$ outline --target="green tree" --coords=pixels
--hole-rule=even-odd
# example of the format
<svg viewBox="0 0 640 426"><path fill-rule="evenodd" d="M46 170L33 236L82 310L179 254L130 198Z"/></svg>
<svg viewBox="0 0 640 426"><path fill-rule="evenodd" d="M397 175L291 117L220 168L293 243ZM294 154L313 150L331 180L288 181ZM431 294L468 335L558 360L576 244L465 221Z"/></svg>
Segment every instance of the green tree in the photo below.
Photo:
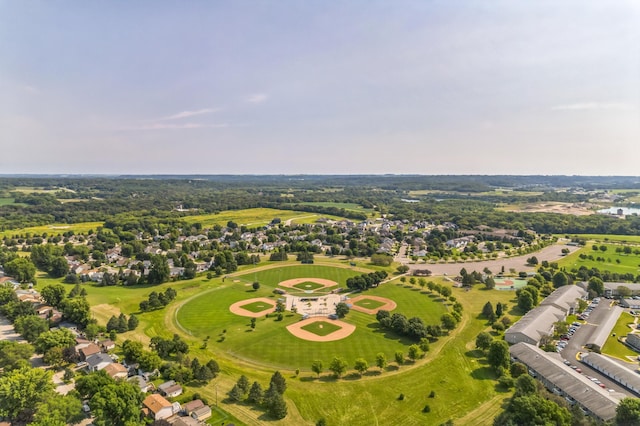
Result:
<svg viewBox="0 0 640 426"><path fill-rule="evenodd" d="M54 393L38 406L34 417L34 421L30 424L33 426L46 426L76 424L80 422L84 417L82 409L82 403L76 396L69 394L64 396Z"/></svg>
<svg viewBox="0 0 640 426"><path fill-rule="evenodd" d="M40 292L41 296L45 300L47 304L57 308L61 306L62 301L66 298L66 291L65 287L61 284L56 284L52 285L48 285L42 288Z"/></svg>
<svg viewBox="0 0 640 426"><path fill-rule="evenodd" d="M398 365L402 365L403 364L405 359L404 354L404 352L400 350L397 350L394 355L395 360Z"/></svg>
<svg viewBox="0 0 640 426"><path fill-rule="evenodd" d="M533 299L530 293L524 291L519 294L518 299L518 305L519 309L526 313L532 309L534 305L533 303Z"/></svg>
<svg viewBox="0 0 640 426"><path fill-rule="evenodd" d="M446 313L441 316L442 326L444 328L447 330L452 330L456 327L457 323L456 319L454 318L452 314Z"/></svg>
<svg viewBox="0 0 640 426"><path fill-rule="evenodd" d="M43 354L55 347L64 348L74 346L76 342L75 337L71 331L61 327L60 329L52 330L41 333L35 341L34 346L37 353Z"/></svg>
<svg viewBox="0 0 640 426"><path fill-rule="evenodd" d="M640 425L640 399L634 398L625 398L621 400L616 409L616 415L615 420L616 424L621 426L626 425Z"/></svg>
<svg viewBox="0 0 640 426"><path fill-rule="evenodd" d="M594 276L589 279L588 284L588 289L593 291L599 296L603 294L604 292L604 285L603 281L599 278Z"/></svg>
<svg viewBox="0 0 640 426"><path fill-rule="evenodd" d="M260 283L257 281L256 281L252 283L252 287L255 291L259 290L260 286Z"/></svg>
<svg viewBox="0 0 640 426"><path fill-rule="evenodd" d="M0 377L0 416L4 416L9 420L15 420L19 418L27 420L27 424L35 412L38 405L46 399L53 391L53 385L51 373L42 369L36 369L28 367L18 369L6 372Z"/></svg>
<svg viewBox="0 0 640 426"><path fill-rule="evenodd" d="M28 315L26 316L21 316L15 319L14 326L15 331L21 335L26 340L31 343L35 341L39 335L49 330L49 321L34 315Z"/></svg>
<svg viewBox="0 0 640 426"><path fill-rule="evenodd" d="M320 375L323 371L323 362L320 360L316 360L312 362L311 367L312 371L317 374L318 378Z"/></svg>
<svg viewBox="0 0 640 426"><path fill-rule="evenodd" d="M422 357L423 353L420 348L417 344L412 344L414 345L409 346L408 353L408 357L412 360L414 361Z"/></svg>
<svg viewBox="0 0 640 426"><path fill-rule="evenodd" d="M382 372L387 366L387 362L386 355L383 353L378 353L376 356L376 365Z"/></svg>
<svg viewBox="0 0 640 426"><path fill-rule="evenodd" d="M93 423L99 426L125 426L142 425L145 423L140 420L140 405L144 397L137 387L127 382L115 382L101 388L89 401L89 405L95 418L94 417Z"/></svg>
<svg viewBox="0 0 640 426"><path fill-rule="evenodd" d="M247 400L248 402L256 404L260 404L263 400L264 394L262 387L257 381L254 381L250 388Z"/></svg>
<svg viewBox="0 0 640 426"><path fill-rule="evenodd" d="M369 368L369 366L367 362L364 358L359 358L355 360L355 364L354 369L361 375L363 375Z"/></svg>
<svg viewBox="0 0 640 426"><path fill-rule="evenodd" d="M104 387L105 387L115 382L111 377L110 378L104 370L100 370L100 371L81 376L75 381L75 388L82 399L90 399Z"/></svg>
<svg viewBox="0 0 640 426"><path fill-rule="evenodd" d="M518 362L513 362L510 368L510 372L511 376L515 379L519 378L520 376L528 373L528 370L525 364Z"/></svg>
<svg viewBox="0 0 640 426"><path fill-rule="evenodd" d="M36 267L28 258L19 257L7 263L4 266L4 270L7 275L13 277L18 281L22 283L33 282L35 277L36 271Z"/></svg>
<svg viewBox="0 0 640 426"><path fill-rule="evenodd" d="M482 315L487 318L491 318L496 316L495 315L493 307L490 301L487 301L483 307L482 311Z"/></svg>
<svg viewBox="0 0 640 426"><path fill-rule="evenodd" d="M333 372L334 375L339 378L340 377L346 372L347 367L347 363L343 359L338 357L334 357L329 366L328 369Z"/></svg>
<svg viewBox="0 0 640 426"><path fill-rule="evenodd" d="M268 415L275 419L282 419L286 417L287 413L287 406L281 393L275 392L267 392L264 399L267 410Z"/></svg>
<svg viewBox="0 0 640 426"><path fill-rule="evenodd" d="M536 393L537 389L537 385L535 380L530 375L526 374L521 374L516 378L515 388L516 396L529 395Z"/></svg>
<svg viewBox="0 0 640 426"><path fill-rule="evenodd" d="M476 338L475 345L475 347L484 351L488 350L490 345L493 340L493 338L489 333L485 332L480 332Z"/></svg>
<svg viewBox="0 0 640 426"><path fill-rule="evenodd" d="M490 366L497 370L502 368L507 369L509 366L510 359L509 348L508 344L503 340L493 340L490 345L487 356L487 360Z"/></svg>
<svg viewBox="0 0 640 426"><path fill-rule="evenodd" d="M244 394L240 388L236 383L229 392L228 396L231 401L238 402L242 400L244 396Z"/></svg>
<svg viewBox="0 0 640 426"><path fill-rule="evenodd" d="M149 273L147 277L149 284L159 284L168 281L170 277L170 268L168 263L167 258L161 255L153 255L150 260L151 263Z"/></svg>
<svg viewBox="0 0 640 426"><path fill-rule="evenodd" d="M52 259L50 266L48 270L49 274L54 278L60 278L66 276L69 272L70 268L66 260L63 256L57 256Z"/></svg>
<svg viewBox="0 0 640 426"><path fill-rule="evenodd" d="M131 314L128 320L127 326L128 330L135 330L137 327L139 323L139 321L137 318L134 314Z"/></svg>
<svg viewBox="0 0 640 426"><path fill-rule="evenodd" d="M277 392L282 395L286 390L286 380L282 374L278 371L276 371L272 376L270 382L270 384L269 389L273 388Z"/></svg>
<svg viewBox="0 0 640 426"><path fill-rule="evenodd" d="M239 387L243 394L245 394L249 391L250 385L250 383L248 379L245 375L241 375L236 384Z"/></svg>
<svg viewBox="0 0 640 426"><path fill-rule="evenodd" d="M552 281L555 288L558 288L569 284L569 280L567 275L562 271L557 271L553 276Z"/></svg>
<svg viewBox="0 0 640 426"><path fill-rule="evenodd" d="M32 345L19 343L15 341L5 340L0 340L0 364L5 372L29 366L29 360L34 353L34 349Z"/></svg>
<svg viewBox="0 0 640 426"><path fill-rule="evenodd" d="M336 311L335 311L338 318L343 318L348 314L350 309L348 305L347 304L343 302L339 302L336 306Z"/></svg>

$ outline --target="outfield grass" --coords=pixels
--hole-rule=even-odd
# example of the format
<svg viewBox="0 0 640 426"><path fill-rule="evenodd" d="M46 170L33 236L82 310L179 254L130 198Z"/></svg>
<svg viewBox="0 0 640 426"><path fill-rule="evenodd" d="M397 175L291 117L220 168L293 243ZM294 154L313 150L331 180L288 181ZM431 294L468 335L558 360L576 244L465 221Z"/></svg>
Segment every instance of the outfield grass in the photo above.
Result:
<svg viewBox="0 0 640 426"><path fill-rule="evenodd" d="M620 338L625 336L633 330L630 326L634 321L634 317L627 312L623 312L621 315L604 345L601 349L601 352L627 361L627 356L635 357L639 355L623 343L617 340Z"/></svg>
<svg viewBox="0 0 640 426"><path fill-rule="evenodd" d="M630 273L636 276L640 271L640 256L633 254L616 253L615 249L621 245L609 244L597 244L600 245L605 245L608 249L604 252L592 250L592 244L588 244L587 246L557 261L560 268L565 268L569 270L578 269L583 266L590 268L596 268L600 270L606 270L619 273ZM595 260L585 259L580 259L580 254L591 255ZM598 257L604 258L606 261L596 261Z"/></svg>
<svg viewBox="0 0 640 426"><path fill-rule="evenodd" d="M337 330L341 329L341 327L332 323L324 321L317 321L312 323L305 326L301 327L302 329L310 332L315 334L319 336L325 336L330 334Z"/></svg>
<svg viewBox="0 0 640 426"><path fill-rule="evenodd" d="M308 281L304 281L306 282L299 283L292 286L300 290L313 290L324 287L323 285L318 283Z"/></svg>
<svg viewBox="0 0 640 426"><path fill-rule="evenodd" d="M354 305L364 308L369 309L375 309L379 307L384 305L386 303L371 299L362 299L360 300L355 302Z"/></svg>

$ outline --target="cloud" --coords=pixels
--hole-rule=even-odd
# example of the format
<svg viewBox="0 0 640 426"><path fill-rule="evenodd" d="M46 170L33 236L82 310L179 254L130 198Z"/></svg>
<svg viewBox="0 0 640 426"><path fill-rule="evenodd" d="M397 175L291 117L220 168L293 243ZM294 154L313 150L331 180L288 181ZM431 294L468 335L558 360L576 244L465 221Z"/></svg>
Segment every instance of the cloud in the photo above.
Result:
<svg viewBox="0 0 640 426"><path fill-rule="evenodd" d="M551 110L568 111L593 110L627 110L636 109L633 105L622 103L612 103L590 102L581 102L583 103L578 103L552 106Z"/></svg>
<svg viewBox="0 0 640 426"><path fill-rule="evenodd" d="M122 130L170 130L191 129L214 128L223 128L230 127L225 123L213 124L191 123L183 123L179 124L167 123L153 123L151 124L145 125L126 128Z"/></svg>
<svg viewBox="0 0 640 426"><path fill-rule="evenodd" d="M264 102L267 101L268 97L269 97L267 94L263 93L258 93L248 96L245 100L246 102L254 104L259 104Z"/></svg>
<svg viewBox="0 0 640 426"><path fill-rule="evenodd" d="M213 113L219 111L219 109L206 108L198 110L190 111L183 111L173 115L159 119L162 120L175 120L192 117L194 116Z"/></svg>

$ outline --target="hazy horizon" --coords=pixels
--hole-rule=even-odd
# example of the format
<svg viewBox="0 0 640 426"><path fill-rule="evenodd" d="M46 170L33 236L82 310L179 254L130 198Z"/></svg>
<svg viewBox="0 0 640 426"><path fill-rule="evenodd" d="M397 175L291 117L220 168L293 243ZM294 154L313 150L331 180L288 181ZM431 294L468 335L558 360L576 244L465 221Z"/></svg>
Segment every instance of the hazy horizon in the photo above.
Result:
<svg viewBox="0 0 640 426"><path fill-rule="evenodd" d="M640 3L583 1L515 3L504 0L489 3L433 1L265 2L192 2L143 1L132 3L43 2L0 2L0 175L385 175L488 175L637 176L640 153Z"/></svg>

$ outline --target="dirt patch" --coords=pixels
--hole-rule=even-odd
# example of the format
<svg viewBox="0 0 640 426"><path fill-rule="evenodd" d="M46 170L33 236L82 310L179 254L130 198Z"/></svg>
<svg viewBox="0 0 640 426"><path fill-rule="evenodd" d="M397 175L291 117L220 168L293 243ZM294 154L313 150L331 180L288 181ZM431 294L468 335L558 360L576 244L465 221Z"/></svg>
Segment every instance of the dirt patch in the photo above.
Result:
<svg viewBox="0 0 640 426"><path fill-rule="evenodd" d="M519 207L504 209L505 211L516 212L533 212L556 213L580 216L585 215L591 215L595 213L593 209L597 207L590 203L574 203L552 202L545 202L543 203L530 203Z"/></svg>
<svg viewBox="0 0 640 426"><path fill-rule="evenodd" d="M287 330L292 334L300 339L317 342L324 342L340 340L345 338L352 334L356 330L356 326L339 320L329 320L325 317L315 317L300 321L294 324L287 326ZM335 325L339 326L342 328L324 336L320 336L311 332L302 329L302 327L306 326L315 322L321 322L330 322Z"/></svg>
<svg viewBox="0 0 640 426"><path fill-rule="evenodd" d="M321 290L338 285L338 283L334 281L326 279L318 278L298 278L282 281L278 285L283 287L290 288L296 291L309 291L309 292ZM293 286L303 283L308 282L316 283L323 286L314 290L302 290Z"/></svg>
<svg viewBox="0 0 640 426"><path fill-rule="evenodd" d="M347 302L352 305L351 309L361 312L373 315L377 314L378 311L382 310L391 311L395 309L397 305L393 300L382 297L376 296L364 295L360 295L353 298L350 298ZM368 299L378 301L385 304L374 309L369 309L359 306L354 303L364 299Z"/></svg>
<svg viewBox="0 0 640 426"><path fill-rule="evenodd" d="M229 310L234 314L246 317L256 318L261 317L268 313L275 312L275 302L270 299L266 298L253 298L240 301L230 305ZM242 308L242 306L257 302L262 302L271 306L271 307L259 312L252 312L246 309Z"/></svg>

